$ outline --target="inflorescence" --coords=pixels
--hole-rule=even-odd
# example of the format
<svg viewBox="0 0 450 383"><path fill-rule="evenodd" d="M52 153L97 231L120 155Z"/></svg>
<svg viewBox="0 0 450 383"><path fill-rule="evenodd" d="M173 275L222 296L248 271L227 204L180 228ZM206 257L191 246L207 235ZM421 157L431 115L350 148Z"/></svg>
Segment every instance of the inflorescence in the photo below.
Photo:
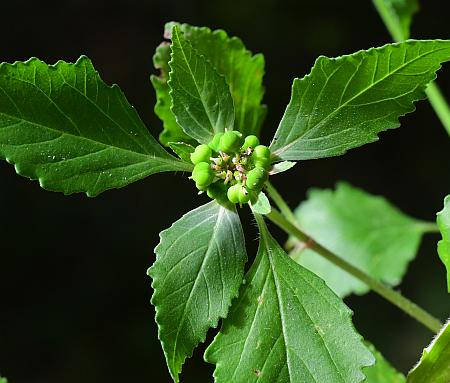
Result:
<svg viewBox="0 0 450 383"><path fill-rule="evenodd" d="M271 166L271 156L270 149L266 146L260 145L258 137L249 134L244 140L242 133L235 131L227 131L223 133L217 133L209 143L198 145L191 155L191 161L195 165L191 177L200 191L206 191L208 196L213 199L220 200L226 199L234 204L238 203L242 205L255 200L268 178L268 171Z"/></svg>

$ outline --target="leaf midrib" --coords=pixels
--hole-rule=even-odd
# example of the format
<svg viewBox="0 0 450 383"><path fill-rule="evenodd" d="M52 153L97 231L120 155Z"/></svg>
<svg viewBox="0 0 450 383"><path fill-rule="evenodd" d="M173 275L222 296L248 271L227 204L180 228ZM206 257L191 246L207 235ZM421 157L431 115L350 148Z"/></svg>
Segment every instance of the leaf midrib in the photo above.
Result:
<svg viewBox="0 0 450 383"><path fill-rule="evenodd" d="M185 305L183 311L176 334L172 351L172 367L175 367L175 360L177 356L176 351L181 328L184 323L188 305L189 307L193 292L196 288L197 284L200 279L200 275L203 275L203 269L206 261L210 256L211 245L213 241L215 241L218 226L222 219L222 216L226 213L225 208L219 207L219 211L217 217L213 230L213 234L208 242L206 253L203 259L193 285L191 289ZM208 305L210 304L208 301Z"/></svg>
<svg viewBox="0 0 450 383"><path fill-rule="evenodd" d="M180 49L183 54L184 59L186 63L192 78L200 100L207 116L210 124L210 128L212 128L212 131L215 132L214 124L213 123L208 109L205 104L201 93L194 75L190 64L188 60L184 49L180 39L180 38L177 27L174 30L177 36L178 44L179 42ZM198 55L198 57L196 57L197 62L202 56ZM205 78L206 76L206 61L205 63ZM194 50L194 49L191 45L191 49Z"/></svg>
<svg viewBox="0 0 450 383"><path fill-rule="evenodd" d="M168 158L159 157L154 154L145 154L121 147L94 140L94 139L77 135L67 132L62 132L52 127L46 126L33 121L31 121L22 117L12 116L1 111L0 115L8 117L14 120L19 120L28 124L33 125L60 135L59 137L65 135L73 137L76 139L83 140L94 143L94 144L103 146L106 148L111 148L146 158L146 160L141 162L156 160L169 164L175 165L176 164L180 170L184 170L188 171L192 170L191 166L175 158L172 159ZM7 128L10 126L8 125L1 128L0 129ZM34 145L32 143L26 145ZM14 145L7 145L10 146L16 146ZM3 91L5 90L0 87ZM39 144L40 142L35 143ZM72 159L76 159L76 157Z"/></svg>
<svg viewBox="0 0 450 383"><path fill-rule="evenodd" d="M428 55L439 51L449 49L447 48L441 48L437 49L434 49L430 51L416 57L410 61L404 63L393 71L388 73L388 74L375 82L372 83L367 87L362 90L342 104L332 112L317 123L313 126L305 130L305 132L295 139L288 144L273 152L275 155L279 156L294 145L300 140L309 132L314 129L321 128L319 127L323 125L332 117L351 102L372 88L396 73L398 71L402 69L411 64L417 60L422 58ZM301 81L305 79L297 79L294 81ZM299 110L303 106L299 105Z"/></svg>

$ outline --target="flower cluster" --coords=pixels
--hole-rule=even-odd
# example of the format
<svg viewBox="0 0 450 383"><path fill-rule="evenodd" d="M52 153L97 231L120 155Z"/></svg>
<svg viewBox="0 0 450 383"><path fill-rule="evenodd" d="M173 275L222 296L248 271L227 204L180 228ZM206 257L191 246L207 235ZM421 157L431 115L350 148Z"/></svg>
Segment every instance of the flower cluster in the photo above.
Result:
<svg viewBox="0 0 450 383"><path fill-rule="evenodd" d="M234 204L238 203L242 205L255 200L268 178L268 171L271 165L271 156L270 149L264 145L260 145L258 137L251 135L244 137L239 131L227 131L223 133L217 133L209 143L198 145L191 155L191 161L195 165L191 177L195 182L198 189L206 192L210 198L218 200L227 200Z"/></svg>

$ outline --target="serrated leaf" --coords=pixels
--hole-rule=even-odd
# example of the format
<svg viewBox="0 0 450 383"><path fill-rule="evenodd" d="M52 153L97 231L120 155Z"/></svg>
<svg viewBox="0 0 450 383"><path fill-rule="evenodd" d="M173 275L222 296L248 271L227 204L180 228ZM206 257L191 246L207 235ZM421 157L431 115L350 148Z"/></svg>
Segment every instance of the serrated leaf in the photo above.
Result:
<svg viewBox="0 0 450 383"><path fill-rule="evenodd" d="M379 351L377 351L373 345L366 342L367 346L376 359L375 365L368 367L364 368L363 372L366 376L365 383L405 383L406 379L403 374L399 372L394 368L390 364L383 356Z"/></svg>
<svg viewBox="0 0 450 383"><path fill-rule="evenodd" d="M152 286L154 290L152 301L156 308L156 320L159 330L159 335L171 375L175 382L179 381L178 375L186 358L191 356L193 350L199 343L204 341L209 328L217 326L219 318L226 317L232 299L236 297L244 274L244 265L247 258L242 227L234 206L224 207L213 201L188 213L160 234L161 240L155 250L157 258L154 264L148 271L153 280Z"/></svg>
<svg viewBox="0 0 450 383"><path fill-rule="evenodd" d="M215 383L285 382L306 383L322 382L333 383L356 383L365 379L360 368L373 364L374 360L351 323L351 312L337 296L315 275L291 260L269 233L261 216L255 215L260 231L260 242L257 258L245 278L246 282L241 288L239 296L234 303L227 318L223 322L221 330L205 353L205 360L216 364Z"/></svg>
<svg viewBox="0 0 450 383"><path fill-rule="evenodd" d="M410 26L413 16L419 9L419 4L417 0L373 0L374 3L390 32L396 41L407 40L410 36Z"/></svg>
<svg viewBox="0 0 450 383"><path fill-rule="evenodd" d="M433 341L428 347L424 349L422 356L419 362L409 373L407 379L407 383L446 383L450 382L450 322L447 322Z"/></svg>
<svg viewBox="0 0 450 383"><path fill-rule="evenodd" d="M272 152L281 160L303 160L341 155L348 150L377 140L379 131L400 127L399 117L415 110L414 101L425 99L424 88L436 77L435 73L443 62L450 60L450 40L410 40L405 42L387 45L332 59L322 56L318 58L310 74L301 79L295 79L292 88L292 97L271 145Z"/></svg>
<svg viewBox="0 0 450 383"><path fill-rule="evenodd" d="M309 191L307 200L298 207L295 212L300 227L320 244L358 268L375 278L391 286L395 286L400 283L409 263L416 255L423 233L427 230L428 224L410 217L404 214L382 197L373 195L342 182L337 185L336 190L322 189L313 189ZM352 293L363 294L369 292L369 287L300 243L290 240L295 246L290 255L302 265L320 276L337 295L344 297Z"/></svg>
<svg viewBox="0 0 450 383"><path fill-rule="evenodd" d="M284 172L290 169L296 165L298 163L296 162L287 161L283 161L274 164L269 172L270 175L272 175Z"/></svg>
<svg viewBox="0 0 450 383"><path fill-rule="evenodd" d="M178 26L174 25L172 32L171 59L169 65L171 69L169 83L170 93L172 100L172 110L178 123L183 129L185 133L201 143L208 143L213 137L215 133L222 132L226 130L233 130L234 120L234 108L232 96L224 77L217 72L212 65L204 56L200 55L184 37Z"/></svg>
<svg viewBox="0 0 450 383"><path fill-rule="evenodd" d="M195 148L191 145L183 142L169 142L168 145L181 159L187 162L191 163L190 154L194 152Z"/></svg>
<svg viewBox="0 0 450 383"><path fill-rule="evenodd" d="M269 201L265 193L261 191L258 195L258 197L255 203L250 203L251 208L254 213L262 215L266 215L270 213L271 211L271 206Z"/></svg>
<svg viewBox="0 0 450 383"><path fill-rule="evenodd" d="M240 131L245 135L253 134L259 136L260 129L266 113L266 106L261 104L264 93L262 82L264 74L264 58L262 54L253 55L246 48L240 39L236 37L229 37L224 30L212 30L205 27L197 27L186 24L167 23L165 29L165 37L170 37L172 29L174 24L178 25L186 38L198 53L205 56L219 74L224 75L230 87L235 109L235 129ZM164 123L164 130L160 136L160 141L166 144L170 141L181 141L188 142L185 138L185 134L175 120L173 114L170 110L170 100L167 82L168 74L164 71L169 59L168 48L166 44L157 50L154 61L156 69L162 68L159 76L152 77L152 82L157 81L153 84L157 93L158 101L155 110ZM161 60L166 60L164 65Z"/></svg>
<svg viewBox="0 0 450 383"><path fill-rule="evenodd" d="M183 132L181 126L179 126L171 109L171 100L169 92L170 90L168 83L170 67L168 63L170 59L170 44L167 42L162 42L156 49L153 59L154 67L160 71L159 76L151 75L150 79L156 94L156 103L154 109L156 115L160 118L163 123L163 130L159 136L159 141L168 147L170 142L184 142L192 144L195 144L195 140Z"/></svg>
<svg viewBox="0 0 450 383"><path fill-rule="evenodd" d="M0 65L0 157L15 165L18 174L38 180L43 188L66 193L85 192L91 197L111 188L119 188L154 173L173 170L190 170L190 166L169 155L150 134L132 106L127 101L118 86L109 87L101 79L88 58L82 57L74 64L60 61L52 67L35 58L23 63L8 64L4 63Z"/></svg>
<svg viewBox="0 0 450 383"><path fill-rule="evenodd" d="M437 223L442 236L442 240L438 242L438 253L440 258L444 264L447 270L447 280L448 290L450 293L450 195L445 198L443 210L437 213Z"/></svg>

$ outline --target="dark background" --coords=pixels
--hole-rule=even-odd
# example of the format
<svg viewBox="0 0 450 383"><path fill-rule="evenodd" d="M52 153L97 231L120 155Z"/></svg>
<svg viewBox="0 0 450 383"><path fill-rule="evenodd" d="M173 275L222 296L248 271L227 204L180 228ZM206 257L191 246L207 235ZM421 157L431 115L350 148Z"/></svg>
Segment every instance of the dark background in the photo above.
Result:
<svg viewBox="0 0 450 383"><path fill-rule="evenodd" d="M93 200L81 195L66 196L41 190L37 183L17 176L12 166L2 162L0 166L0 370L12 383L139 382L170 382L157 336L153 309L149 302L152 291L146 270L154 260L153 249L158 242L158 233L187 211L205 201L205 197L197 197L194 186L180 175L158 174L120 190L108 191ZM155 97L148 76L153 72L151 60L154 49L161 40L164 22L174 20L224 29L231 35L240 36L252 52L264 52L266 59L266 101L270 112L263 129L268 143L289 100L292 80L307 73L318 55L337 56L389 42L389 37L370 1L297 1L243 1L221 0L151 1L49 0L43 1L3 1L0 6L0 61L24 60L34 55L51 64L61 58L73 62L81 54L88 55L107 83L118 83L154 134L158 134L161 124L152 113ZM308 187L333 187L337 180L346 180L373 193L382 194L408 214L427 220L434 220L436 211L441 210L444 196L450 192L449 161L450 140L427 102L420 102L416 112L402 119L403 128L381 134L379 142L353 150L343 157L303 162L287 174L278 176L274 181L293 208L304 198ZM431 339L431 333L371 292L363 297L350 297L345 301L355 311L354 322L362 334L369 339L401 370L406 372L417 359L421 350ZM450 306L445 284L445 272L435 252L438 235L429 235L424 240L418 256L401 286L402 292L444 320L450 312ZM415 20L412 35L417 38L449 38L448 2L427 0ZM182 378L185 382L211 382L213 367L203 363L201 346L185 366ZM450 98L450 65L446 65L439 74L439 83ZM256 249L254 225L245 224L249 251L252 257ZM243 210L244 223L250 223L249 213ZM286 238L274 229L279 241Z"/></svg>

